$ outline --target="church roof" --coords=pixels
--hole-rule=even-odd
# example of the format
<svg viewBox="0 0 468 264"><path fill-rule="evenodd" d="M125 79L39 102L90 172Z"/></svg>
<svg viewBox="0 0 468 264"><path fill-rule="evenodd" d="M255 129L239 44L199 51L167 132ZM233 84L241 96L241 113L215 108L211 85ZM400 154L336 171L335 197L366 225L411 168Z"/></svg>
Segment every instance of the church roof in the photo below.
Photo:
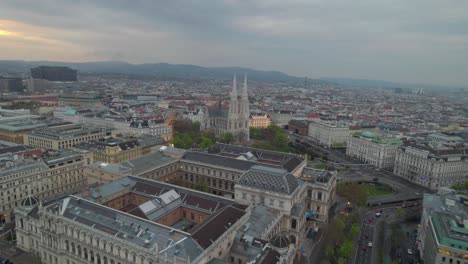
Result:
<svg viewBox="0 0 468 264"><path fill-rule="evenodd" d="M228 112L229 112L227 108L217 107L215 108L208 108L208 112L210 117L223 117L227 118L228 116Z"/></svg>
<svg viewBox="0 0 468 264"><path fill-rule="evenodd" d="M278 169L269 167L255 165L248 171L242 175L240 179L239 184L245 186L263 190L286 194L291 194L299 187L300 180L293 176L293 175L282 169Z"/></svg>

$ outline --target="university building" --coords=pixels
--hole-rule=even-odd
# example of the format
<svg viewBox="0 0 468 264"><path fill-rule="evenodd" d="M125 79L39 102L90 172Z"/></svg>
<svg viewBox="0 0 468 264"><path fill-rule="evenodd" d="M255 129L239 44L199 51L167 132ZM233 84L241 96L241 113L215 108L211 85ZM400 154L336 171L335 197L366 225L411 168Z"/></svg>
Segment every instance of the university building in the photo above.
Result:
<svg viewBox="0 0 468 264"><path fill-rule="evenodd" d="M251 263L266 264L271 263L290 264L297 251L298 245L277 238L283 232L287 232L291 228L280 225L283 214L277 215L275 210L265 219L274 221L258 228L252 225L253 217L259 216L260 211L253 209L252 205L239 203L234 200L208 194L165 183L129 176L105 185L50 202L44 203L35 197L26 197L16 212L17 238L18 247L37 256L45 263L57 264L62 263L102 263L113 264L140 263L145 264L168 263L236 263L240 264ZM239 246L246 249L241 257L237 250ZM256 233L259 230L265 231L263 235ZM273 240L263 240L268 237Z"/></svg>

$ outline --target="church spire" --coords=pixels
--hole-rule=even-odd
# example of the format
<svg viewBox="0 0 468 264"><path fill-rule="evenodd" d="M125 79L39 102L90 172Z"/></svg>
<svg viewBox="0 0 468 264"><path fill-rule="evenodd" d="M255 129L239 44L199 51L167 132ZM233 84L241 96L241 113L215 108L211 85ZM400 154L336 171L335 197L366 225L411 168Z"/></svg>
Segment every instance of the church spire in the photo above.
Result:
<svg viewBox="0 0 468 264"><path fill-rule="evenodd" d="M236 75L234 75L233 84L232 90L231 93L231 100L235 99L236 101L237 99L237 86Z"/></svg>
<svg viewBox="0 0 468 264"><path fill-rule="evenodd" d="M244 78L243 90L242 95L243 99L247 99L248 98L247 87L247 78L245 73Z"/></svg>
<svg viewBox="0 0 468 264"><path fill-rule="evenodd" d="M234 75L232 91L231 90L230 99L229 110L231 114L231 116L233 116L237 115L239 110L238 107L238 101L237 86L236 75Z"/></svg>

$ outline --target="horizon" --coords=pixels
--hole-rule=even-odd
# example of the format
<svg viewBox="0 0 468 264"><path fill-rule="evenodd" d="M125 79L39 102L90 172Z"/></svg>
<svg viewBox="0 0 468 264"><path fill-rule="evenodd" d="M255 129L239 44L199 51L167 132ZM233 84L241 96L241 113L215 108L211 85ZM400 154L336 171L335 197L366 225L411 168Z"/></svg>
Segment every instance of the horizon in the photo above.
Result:
<svg viewBox="0 0 468 264"><path fill-rule="evenodd" d="M465 27L468 23L468 2L457 2L449 6L434 0L427 1L419 0L410 3L400 0L389 3L378 3L368 0L357 3L349 3L338 1L308 1L298 0L289 2L257 0L246 2L233 0L209 1L197 4L175 1L163 4L152 1L143 1L136 4L123 1L105 2L84 1L77 3L49 0L47 5L29 0L8 0L0 2L0 59L7 60L75 62L126 62L132 64L149 64L160 63L194 65L206 67L240 67L282 72L292 76L306 76L312 78L345 78L367 80L383 80L399 83L468 87L468 32ZM54 6L53 11L45 6Z"/></svg>
<svg viewBox="0 0 468 264"><path fill-rule="evenodd" d="M102 63L121 63L128 64L133 66L142 65L152 65L163 64L185 66L193 66L205 68L209 69L211 68L215 69L224 68L241 68L247 70L257 71L262 72L276 72L288 75L289 77L298 78L305 78L313 80L322 80L335 79L369 82L379 82L398 85L408 85L413 86L418 85L423 86L427 86L430 88L442 88L457 89L461 88L465 89L468 88L468 85L453 85L447 84L425 83L405 82L401 82L392 80L370 79L356 77L338 76L316 76L318 77L292 75L282 71L276 70L268 70L249 67L245 67L236 65L226 66L209 66L193 64L183 63L156 62L138 63L133 63L126 61L114 61L110 60L104 61L83 61L79 62L75 61L61 61L39 60L29 61L31 60L6 60L0 59L0 62L5 61L15 62L36 63L40 62L70 64ZM107 73L113 73L112 71Z"/></svg>

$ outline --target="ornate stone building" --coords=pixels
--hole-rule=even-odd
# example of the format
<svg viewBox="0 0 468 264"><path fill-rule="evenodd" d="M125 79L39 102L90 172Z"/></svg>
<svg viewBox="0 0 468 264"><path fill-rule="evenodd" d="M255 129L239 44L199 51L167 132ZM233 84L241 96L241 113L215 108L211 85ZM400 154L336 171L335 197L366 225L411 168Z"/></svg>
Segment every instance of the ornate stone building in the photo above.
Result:
<svg viewBox="0 0 468 264"><path fill-rule="evenodd" d="M237 141L242 142L250 140L249 121L250 112L248 96L247 79L245 76L244 80L243 89L241 95L238 95L236 77L234 77L232 90L230 94L230 100L228 109L223 108L221 104L215 108L208 109L205 127L213 130L216 136L219 136L226 132L232 133Z"/></svg>
<svg viewBox="0 0 468 264"><path fill-rule="evenodd" d="M46 199L77 191L81 189L86 184L86 180L83 174L83 169L87 163L83 156L76 152L67 150L60 150L62 151L52 152L40 159L19 158L14 156L3 156L0 162L0 222L10 222L14 220L13 211L18 206L24 198L30 195L34 195L42 199Z"/></svg>
<svg viewBox="0 0 468 264"><path fill-rule="evenodd" d="M286 251L282 242L277 243L278 238L272 236L280 231L279 227L271 230L272 244L267 241L254 240L242 235L250 224L246 221L258 216L259 211L252 211L252 206L238 203L234 200L199 192L170 184L129 176L84 192L42 204L36 197L28 197L23 200L20 207L16 211L17 243L18 247L37 256L43 263L56 264L79 264L83 263L106 264L151 264L162 263L171 264L220 263L233 262L233 250L239 243L256 249L259 253L254 256L255 262L247 262L247 259L234 262L238 264L252 263L261 264L273 263L289 264L296 252L293 245ZM274 210L269 214L275 219L281 216Z"/></svg>

